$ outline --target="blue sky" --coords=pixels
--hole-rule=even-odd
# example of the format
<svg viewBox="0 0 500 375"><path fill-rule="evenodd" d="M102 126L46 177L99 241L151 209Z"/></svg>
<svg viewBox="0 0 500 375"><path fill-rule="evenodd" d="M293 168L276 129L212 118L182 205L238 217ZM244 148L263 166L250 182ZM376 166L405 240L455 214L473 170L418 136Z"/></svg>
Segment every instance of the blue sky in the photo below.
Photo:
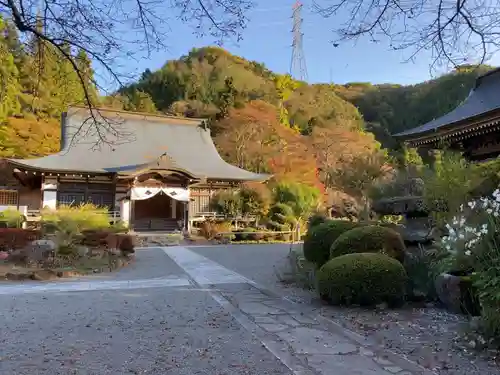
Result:
<svg viewBox="0 0 500 375"><path fill-rule="evenodd" d="M444 72L430 72L429 67L431 60L430 53L421 53L414 62L405 62L410 55L409 51L390 51L388 42L372 43L366 38L360 40L355 44L344 44L334 48L330 41L334 38L331 19L325 19L310 10L310 0L304 0L303 22L304 42L304 49L310 82L331 82L339 84L350 82L393 83L408 84L416 83L433 78ZM238 43L226 41L223 47L237 55L264 63L267 67L276 72L285 73L289 71L292 51L291 46L292 37L291 30L292 26L291 13L294 0L272 0L256 0L256 8L248 13L250 20L247 28L243 33L243 40ZM160 68L168 59L175 59L189 52L191 48L213 44L213 38L199 38L193 35L190 27L177 20L169 21L171 39L166 41L168 48L154 53L147 58L143 58L126 66L127 73L138 75L147 68L154 70ZM500 59L495 59L489 63L500 65Z"/></svg>

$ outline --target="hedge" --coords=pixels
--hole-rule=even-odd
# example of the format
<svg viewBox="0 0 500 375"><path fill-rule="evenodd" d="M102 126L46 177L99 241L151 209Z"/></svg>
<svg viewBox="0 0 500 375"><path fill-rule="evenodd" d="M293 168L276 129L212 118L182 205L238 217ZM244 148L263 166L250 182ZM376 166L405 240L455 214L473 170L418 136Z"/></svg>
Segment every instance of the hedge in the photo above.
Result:
<svg viewBox="0 0 500 375"><path fill-rule="evenodd" d="M392 307L400 305L404 302L407 277L406 271L401 263L395 259L383 254L374 253L359 253L343 255L330 260L320 268L317 275L318 289L321 298L337 305L346 305L357 304L365 306L386 302Z"/></svg>
<svg viewBox="0 0 500 375"><path fill-rule="evenodd" d="M391 228L373 225L354 228L344 233L335 240L331 246L330 251L330 258L334 258L345 254L371 252L372 251L381 252L402 262L404 261L406 249L404 242L400 234Z"/></svg>
<svg viewBox="0 0 500 375"><path fill-rule="evenodd" d="M309 261L316 264L319 267L328 261L330 254L330 248L333 243L340 235L349 230L355 228L358 224L353 222L340 220L331 220L313 227L306 235L303 246L304 252L304 257Z"/></svg>
<svg viewBox="0 0 500 375"><path fill-rule="evenodd" d="M24 229L18 228L0 228L0 250L5 251L15 250L18 249L22 249L28 245L31 241L37 240L41 238L41 232L37 230Z"/></svg>

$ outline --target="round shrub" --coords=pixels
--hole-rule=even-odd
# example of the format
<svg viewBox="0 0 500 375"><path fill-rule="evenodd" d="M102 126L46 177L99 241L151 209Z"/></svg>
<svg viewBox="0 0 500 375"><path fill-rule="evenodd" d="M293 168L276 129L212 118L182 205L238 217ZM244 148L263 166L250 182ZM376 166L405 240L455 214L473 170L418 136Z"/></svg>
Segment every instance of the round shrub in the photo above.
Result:
<svg viewBox="0 0 500 375"><path fill-rule="evenodd" d="M237 229L239 230L233 230L232 232L234 236L234 237L233 241L236 242L245 241L249 238L248 237L246 233L247 232L242 229Z"/></svg>
<svg viewBox="0 0 500 375"><path fill-rule="evenodd" d="M324 214L320 213L315 213L309 217L307 224L307 230L309 231L314 227L324 223L329 220L327 218Z"/></svg>
<svg viewBox="0 0 500 375"><path fill-rule="evenodd" d="M330 258L334 258L342 255L354 253L380 252L396 259L401 262L404 262L406 248L403 240L399 233L392 229L383 226L370 225L355 228L344 233L335 240L331 246L330 253Z"/></svg>
<svg viewBox="0 0 500 375"><path fill-rule="evenodd" d="M317 266L321 266L328 261L330 254L330 248L334 241L343 233L354 228L359 224L353 222L340 220L331 220L313 227L307 234L305 238L303 247L304 251L304 257L309 261L316 264Z"/></svg>
<svg viewBox="0 0 500 375"><path fill-rule="evenodd" d="M331 259L321 267L317 274L318 290L322 299L327 300L334 304L341 305L359 304L365 306L386 302L392 307L400 305L404 302L407 275L402 263L386 255L378 253L356 253L344 255Z"/></svg>

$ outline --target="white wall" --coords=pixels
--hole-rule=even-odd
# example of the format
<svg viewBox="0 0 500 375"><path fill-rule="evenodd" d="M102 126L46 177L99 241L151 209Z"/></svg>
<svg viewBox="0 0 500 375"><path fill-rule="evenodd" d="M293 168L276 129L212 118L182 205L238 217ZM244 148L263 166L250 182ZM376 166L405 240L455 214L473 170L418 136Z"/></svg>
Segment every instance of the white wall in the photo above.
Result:
<svg viewBox="0 0 500 375"><path fill-rule="evenodd" d="M57 179L55 178L45 177L41 187L42 193L42 208L49 207L47 208L56 209L57 207Z"/></svg>
<svg viewBox="0 0 500 375"><path fill-rule="evenodd" d="M128 226L130 225L130 218L131 204L130 200L129 200L124 199L120 201L120 218L122 222Z"/></svg>

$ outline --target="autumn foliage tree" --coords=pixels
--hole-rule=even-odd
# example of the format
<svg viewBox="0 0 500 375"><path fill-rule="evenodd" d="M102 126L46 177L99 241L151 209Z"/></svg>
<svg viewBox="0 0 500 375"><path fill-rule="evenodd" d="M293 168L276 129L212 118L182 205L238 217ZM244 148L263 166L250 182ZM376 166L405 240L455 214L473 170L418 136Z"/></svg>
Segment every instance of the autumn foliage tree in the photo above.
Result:
<svg viewBox="0 0 500 375"><path fill-rule="evenodd" d="M295 131L282 125L279 120L277 107L261 101L251 101L242 108L230 110L227 117L213 125L216 135L214 140L220 151L227 160L242 168L261 173L272 173L278 180L283 178L296 179L311 185L317 185L319 182L316 175L316 160L308 148L306 139Z"/></svg>
<svg viewBox="0 0 500 375"><path fill-rule="evenodd" d="M332 183L340 190L345 192L356 199L362 205L362 211L361 218L365 220L369 219L370 208L369 191L377 180L381 179L388 173L392 171L392 167L387 163L387 159L383 152L377 150L371 153L360 154L345 158L341 157L337 166L332 168L333 169L331 173L333 177Z"/></svg>

